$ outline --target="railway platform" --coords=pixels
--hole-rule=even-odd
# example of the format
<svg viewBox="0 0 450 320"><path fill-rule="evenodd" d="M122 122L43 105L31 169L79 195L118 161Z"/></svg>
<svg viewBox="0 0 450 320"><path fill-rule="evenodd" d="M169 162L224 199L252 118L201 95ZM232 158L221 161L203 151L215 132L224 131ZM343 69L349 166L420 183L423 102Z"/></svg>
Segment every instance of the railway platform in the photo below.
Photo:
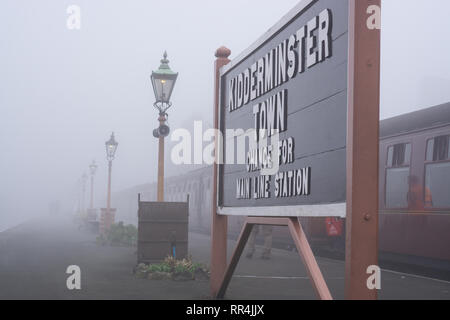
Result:
<svg viewBox="0 0 450 320"><path fill-rule="evenodd" d="M0 234L0 299L133 299L210 300L208 281L175 282L171 281L154 281L138 279L133 275L132 270L136 263L136 248L98 246L95 242L95 236L82 232L67 218L53 219L48 218L28 222ZM243 256L230 283L225 299L232 300L283 300L316 299L298 253L274 248L270 260L259 259L260 248L251 260ZM379 295L379 299L450 299L450 282L387 270L382 270L382 288ZM344 299L344 262L323 258L317 259L334 299ZM196 262L208 263L210 252L209 236L190 232L189 252ZM68 290L66 284L67 277L66 270L69 265L78 265L81 270L81 290ZM233 251L234 241L229 240L229 254Z"/></svg>

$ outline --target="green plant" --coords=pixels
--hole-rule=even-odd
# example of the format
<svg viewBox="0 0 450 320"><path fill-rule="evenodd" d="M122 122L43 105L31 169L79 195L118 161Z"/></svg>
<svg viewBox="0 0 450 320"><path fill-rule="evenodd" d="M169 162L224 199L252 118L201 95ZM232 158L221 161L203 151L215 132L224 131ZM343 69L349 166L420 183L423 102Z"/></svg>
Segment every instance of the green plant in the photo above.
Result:
<svg viewBox="0 0 450 320"><path fill-rule="evenodd" d="M194 263L194 265L193 263L189 269L190 272L193 273L194 273L200 270L206 270L206 266L205 268L202 264L198 263Z"/></svg>
<svg viewBox="0 0 450 320"><path fill-rule="evenodd" d="M170 274L173 276L180 276L186 278L186 274L188 279L194 279L196 275L199 271L207 276L207 267L202 264L198 263L194 263L190 257L189 259L177 260L169 255L162 263L156 264L152 264L147 266L142 264L138 266L138 269L145 273L151 274L154 273L165 273Z"/></svg>
<svg viewBox="0 0 450 320"><path fill-rule="evenodd" d="M185 267L181 265L176 265L174 269L174 273L179 274L186 272L189 272L189 270Z"/></svg>
<svg viewBox="0 0 450 320"><path fill-rule="evenodd" d="M172 271L171 267L163 263L161 264L155 264L148 266L147 271L151 273L158 272L160 272L171 273Z"/></svg>
<svg viewBox="0 0 450 320"><path fill-rule="evenodd" d="M138 231L136 227L132 225L126 225L122 222L116 223L118 224L113 224L107 232L106 231L105 237L101 237L104 239L99 239L100 242L106 242L111 245L136 246L137 242L138 235Z"/></svg>

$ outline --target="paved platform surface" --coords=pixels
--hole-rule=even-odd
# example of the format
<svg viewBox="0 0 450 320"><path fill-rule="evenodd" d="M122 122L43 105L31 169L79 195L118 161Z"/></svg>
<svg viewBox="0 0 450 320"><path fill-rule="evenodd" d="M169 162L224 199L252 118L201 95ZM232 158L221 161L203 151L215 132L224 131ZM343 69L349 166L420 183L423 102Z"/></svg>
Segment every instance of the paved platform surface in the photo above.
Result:
<svg viewBox="0 0 450 320"><path fill-rule="evenodd" d="M154 281L138 279L131 273L136 261L136 248L104 247L95 244L95 236L78 231L75 225L68 219L47 219L29 222L7 231L0 233L0 299L195 299L204 300L209 299L209 283L205 281L188 282ZM226 299L253 299L257 300L280 299L316 299L305 270L297 253L274 249L271 260L259 259L259 249L252 260L242 257L227 293ZM383 270L382 275L382 288L379 299L450 299L450 282ZM344 299L344 265L342 261L319 258L317 259L334 298ZM208 263L210 251L209 236L190 233L190 253L196 261ZM70 265L77 265L81 267L82 288L78 291L69 291L66 286L66 268ZM229 241L229 253L233 251L234 241Z"/></svg>

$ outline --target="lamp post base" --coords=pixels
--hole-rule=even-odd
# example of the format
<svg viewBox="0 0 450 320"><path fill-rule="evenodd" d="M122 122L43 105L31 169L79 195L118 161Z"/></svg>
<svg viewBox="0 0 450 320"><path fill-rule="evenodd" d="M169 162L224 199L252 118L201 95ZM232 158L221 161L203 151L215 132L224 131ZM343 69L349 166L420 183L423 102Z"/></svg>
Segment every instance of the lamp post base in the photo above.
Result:
<svg viewBox="0 0 450 320"><path fill-rule="evenodd" d="M100 235L105 235L107 231L111 228L115 221L115 216L117 209L113 208L108 209L106 208L101 208L100 224L99 227Z"/></svg>

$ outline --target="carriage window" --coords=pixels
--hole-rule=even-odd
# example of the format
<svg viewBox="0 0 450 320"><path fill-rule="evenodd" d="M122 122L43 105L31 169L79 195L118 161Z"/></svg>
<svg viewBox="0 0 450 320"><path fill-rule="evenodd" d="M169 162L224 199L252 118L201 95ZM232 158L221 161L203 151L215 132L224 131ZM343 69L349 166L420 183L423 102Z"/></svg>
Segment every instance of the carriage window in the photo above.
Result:
<svg viewBox="0 0 450 320"><path fill-rule="evenodd" d="M450 208L450 135L445 136L440 136L428 141L427 152L427 158L425 184L425 206L429 208Z"/></svg>
<svg viewBox="0 0 450 320"><path fill-rule="evenodd" d="M426 160L429 161L433 161L433 157L434 143L434 139L429 139L427 145L427 149Z"/></svg>
<svg viewBox="0 0 450 320"><path fill-rule="evenodd" d="M411 144L407 143L392 145L388 149L386 176L386 182L385 199L387 208L393 209L408 208L408 200L409 182L410 168L409 168L411 156Z"/></svg>
<svg viewBox="0 0 450 320"><path fill-rule="evenodd" d="M408 179L410 170L408 166L408 168L392 168L387 170L386 181L386 207L391 209L400 208L408 208L408 196L407 198L408 190Z"/></svg>
<svg viewBox="0 0 450 320"><path fill-rule="evenodd" d="M410 164L411 152L411 144L403 143L401 144L397 144L388 148L388 153L387 166L390 167L397 167L406 166Z"/></svg>
<svg viewBox="0 0 450 320"><path fill-rule="evenodd" d="M428 141L427 150L427 161L444 161L450 159L450 135L446 135L448 136L440 136L435 138Z"/></svg>

